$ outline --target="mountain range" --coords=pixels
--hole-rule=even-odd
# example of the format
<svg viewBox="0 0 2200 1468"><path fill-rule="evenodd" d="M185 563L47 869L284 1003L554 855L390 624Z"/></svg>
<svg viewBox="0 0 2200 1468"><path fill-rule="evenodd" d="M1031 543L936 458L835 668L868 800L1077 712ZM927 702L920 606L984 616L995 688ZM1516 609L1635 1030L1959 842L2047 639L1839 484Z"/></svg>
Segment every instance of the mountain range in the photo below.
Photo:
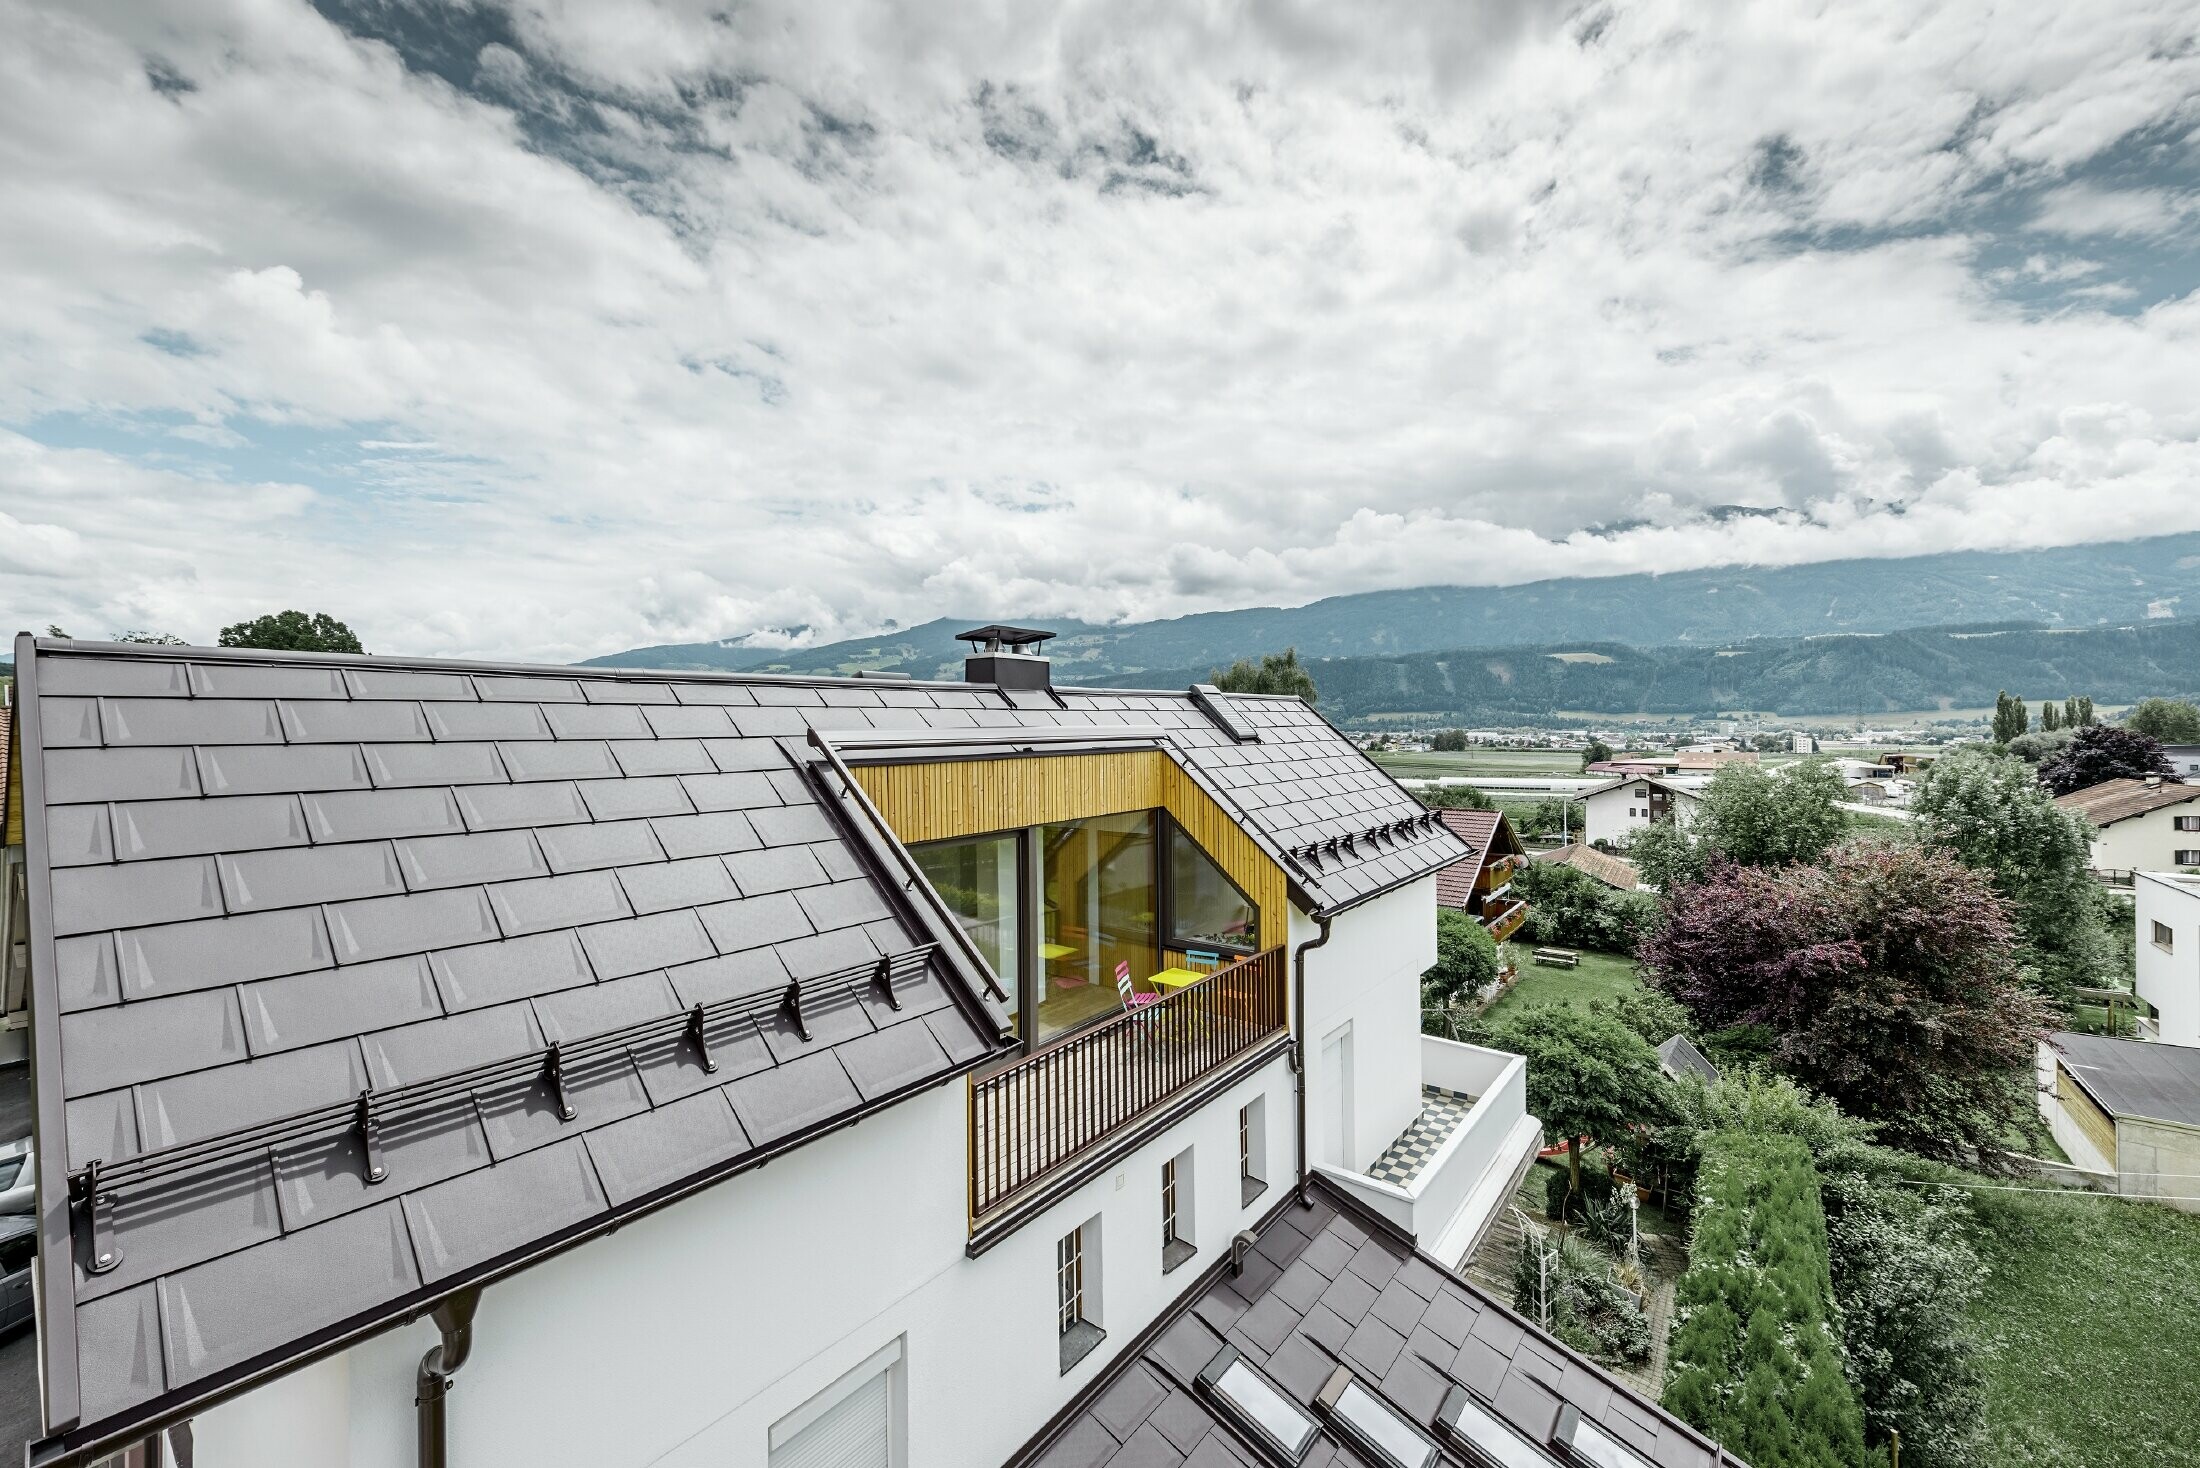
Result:
<svg viewBox="0 0 2200 1468"><path fill-rule="evenodd" d="M1294 608L1254 608L1105 626L1064 619L1038 619L1058 636L1048 647L1060 681L1175 686L1241 658L1295 646L1306 660L1370 660L1402 668L1417 655L1480 648L1569 650L1572 643L1624 644L1627 649L1725 649L1746 640L1973 626L2072 628L2141 625L2200 609L2200 533L2034 551L1949 553L1910 558L1846 560L1780 568L1735 567L1670 573L1548 580L1507 587L1435 587L1332 597ZM590 664L696 670L838 673L870 668L925 677L959 675L963 651L953 634L985 618L945 618L877 635L791 651L718 642L643 647L589 660ZM1918 698L1931 679L1914 666L1886 686L1889 698ZM1318 674L1323 689L1357 685L1360 674L1339 668ZM1721 678L1699 681L1708 695Z"/></svg>

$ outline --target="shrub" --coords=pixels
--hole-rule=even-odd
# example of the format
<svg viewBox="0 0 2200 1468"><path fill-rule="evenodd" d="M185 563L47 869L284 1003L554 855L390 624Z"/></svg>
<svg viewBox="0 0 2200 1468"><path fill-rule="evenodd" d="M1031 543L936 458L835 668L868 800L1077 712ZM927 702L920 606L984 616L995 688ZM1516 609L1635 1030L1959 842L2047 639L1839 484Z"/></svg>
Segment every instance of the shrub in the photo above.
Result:
<svg viewBox="0 0 2200 1468"><path fill-rule="evenodd" d="M1529 1318L1545 1325L1561 1340L1592 1358L1607 1362L1640 1362L1648 1359L1651 1349L1650 1323L1636 1294L1615 1279L1610 1262L1570 1235L1554 1242L1540 1230L1529 1226L1514 1257L1513 1307Z"/></svg>
<svg viewBox="0 0 2200 1468"><path fill-rule="evenodd" d="M1655 909L1647 895L1620 892L1573 867L1560 862L1532 861L1514 877L1514 892L1530 904L1523 931L1532 943L1632 954L1638 937Z"/></svg>
<svg viewBox="0 0 2200 1468"><path fill-rule="evenodd" d="M1847 1377L1836 1329L1825 1220L1809 1151L1799 1139L1725 1134L1707 1147L1699 1179L1687 1270L1680 1281L1664 1404L1756 1468L1851 1468L1865 1460L1862 1413Z"/></svg>
<svg viewBox="0 0 2200 1468"><path fill-rule="evenodd" d="M1437 962L1421 976L1423 1009L1445 1008L1469 997L1497 978L1499 963L1497 944L1472 916L1455 908L1439 908L1437 914Z"/></svg>
<svg viewBox="0 0 2200 1468"><path fill-rule="evenodd" d="M1965 1237L1968 1218L1963 1206L1875 1180L1861 1171L1825 1175L1820 1194L1826 1210L1831 1277L1841 1316L1849 1379L1860 1401L1870 1441L1879 1445L1899 1431L1905 1461L1921 1468L1973 1468L1984 1461L1985 1413L1983 1374L1978 1346L1963 1327L1986 1279L1986 1270Z"/></svg>
<svg viewBox="0 0 2200 1468"><path fill-rule="evenodd" d="M1688 1013L1680 1004L1665 994L1646 989L1634 989L1611 997L1592 1000L1588 1006L1590 1013L1603 1014L1633 1030L1654 1048L1676 1035L1686 1034L1688 1028Z"/></svg>
<svg viewBox="0 0 2200 1468"><path fill-rule="evenodd" d="M1546 1216L1554 1221L1578 1221L1586 1209L1593 1207L1612 1197L1614 1186L1608 1174L1586 1167L1581 1174L1581 1187L1570 1212L1567 1208L1570 1180L1568 1171L1553 1168L1546 1182Z"/></svg>

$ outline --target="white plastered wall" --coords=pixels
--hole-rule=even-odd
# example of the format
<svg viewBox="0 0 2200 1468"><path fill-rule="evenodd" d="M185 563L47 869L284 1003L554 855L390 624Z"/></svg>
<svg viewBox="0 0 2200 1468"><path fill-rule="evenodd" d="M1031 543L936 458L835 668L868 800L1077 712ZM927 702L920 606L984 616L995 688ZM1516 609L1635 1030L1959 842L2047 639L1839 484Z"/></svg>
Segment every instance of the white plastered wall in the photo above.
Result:
<svg viewBox="0 0 2200 1468"><path fill-rule="evenodd" d="M2160 1040L2183 1045L2200 1045L2200 886L2142 872L2134 879L2134 919L2136 926L2136 985L2138 995L2159 1012ZM2167 950L2154 942L2154 925L2158 922L2171 929L2171 945Z"/></svg>
<svg viewBox="0 0 2200 1468"><path fill-rule="evenodd" d="M1333 921L1330 942L1306 955L1306 1035L1309 1147L1313 1159L1326 1159L1340 1109L1335 1101L1339 1078L1331 1069L1324 1043L1349 1023L1352 1040L1352 1136L1343 1140L1347 1167L1364 1171L1405 1129L1421 1109L1420 975L1435 962L1436 882L1432 875L1341 913ZM1318 925L1294 909L1289 932L1293 948L1318 936Z"/></svg>
<svg viewBox="0 0 2200 1468"><path fill-rule="evenodd" d="M2176 852L2200 849L2200 832L2175 830L2175 818L2200 816L2200 799L2134 816L2100 828L2093 845L2092 865L2099 871L2176 870Z"/></svg>
<svg viewBox="0 0 2200 1468"><path fill-rule="evenodd" d="M524 1463L540 1468L766 1468L770 1427L897 1338L902 1341L908 1468L963 1468L1002 1461L1085 1385L1250 1224L1290 1191L1294 1146L1291 1074L1280 1056L1094 1179L977 1260L966 1257L965 1091L960 1082L918 1097L485 1290L475 1326L475 1347L449 1398L451 1462L459 1468ZM200 1417L200 1461L212 1468L413 1468L415 1367L437 1336L422 1321L393 1331ZM1059 1373L1054 1265L1057 1238L1094 1215L1103 1218L1098 1313L1107 1338L1068 1374ZM1161 1273L1160 1164L1192 1147L1195 1258ZM1240 1205L1237 1111L1255 1096L1266 1096L1268 1188Z"/></svg>

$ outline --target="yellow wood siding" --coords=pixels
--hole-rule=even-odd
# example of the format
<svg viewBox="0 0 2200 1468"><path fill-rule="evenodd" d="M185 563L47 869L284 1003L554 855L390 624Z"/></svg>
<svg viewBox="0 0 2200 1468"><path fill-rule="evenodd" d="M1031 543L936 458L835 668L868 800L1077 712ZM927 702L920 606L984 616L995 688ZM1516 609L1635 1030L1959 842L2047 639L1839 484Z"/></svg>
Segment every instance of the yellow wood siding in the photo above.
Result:
<svg viewBox="0 0 2200 1468"><path fill-rule="evenodd" d="M2057 1091L2061 1106L2112 1167L2116 1166L2118 1153L2115 1123L2076 1082L2059 1060L2056 1066Z"/></svg>
<svg viewBox="0 0 2200 1468"><path fill-rule="evenodd" d="M910 844L1138 810L1164 808L1252 900L1260 912L1260 947L1287 942L1287 878L1225 811L1165 755L1155 750L1120 753L1041 755L1020 758L854 766L854 775L901 841Z"/></svg>

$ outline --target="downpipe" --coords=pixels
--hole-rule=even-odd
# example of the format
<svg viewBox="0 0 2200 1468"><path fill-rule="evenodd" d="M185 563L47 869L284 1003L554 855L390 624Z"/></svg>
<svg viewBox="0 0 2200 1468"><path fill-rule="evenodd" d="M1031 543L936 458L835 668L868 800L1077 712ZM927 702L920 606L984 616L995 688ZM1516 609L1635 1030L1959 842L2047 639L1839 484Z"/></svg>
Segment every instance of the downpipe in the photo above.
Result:
<svg viewBox="0 0 2200 1468"><path fill-rule="evenodd" d="M447 1468L446 1401L456 1374L471 1354L473 1319L481 1297L479 1288L464 1290L438 1303L431 1314L441 1334L441 1342L424 1353L416 1373L416 1406L419 1468Z"/></svg>
<svg viewBox="0 0 2200 1468"><path fill-rule="evenodd" d="M1305 976L1307 952L1324 946L1331 937L1332 917L1318 916L1319 936L1300 944L1294 955L1293 1003L1294 1012L1292 1060L1295 1079L1295 1103L1297 1126L1297 1199L1301 1207L1310 1207L1308 1143L1308 1104Z"/></svg>

